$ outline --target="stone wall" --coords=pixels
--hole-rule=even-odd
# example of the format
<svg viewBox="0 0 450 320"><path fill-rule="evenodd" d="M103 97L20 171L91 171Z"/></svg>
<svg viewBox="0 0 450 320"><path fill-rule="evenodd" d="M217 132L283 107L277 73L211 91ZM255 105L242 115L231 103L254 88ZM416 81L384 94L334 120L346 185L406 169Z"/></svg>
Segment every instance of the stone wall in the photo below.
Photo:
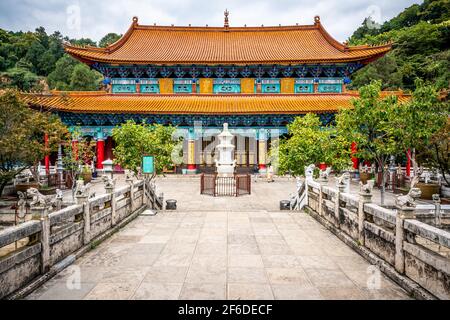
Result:
<svg viewBox="0 0 450 320"><path fill-rule="evenodd" d="M384 208L372 203L370 194L362 193L358 196L345 193L341 190L322 185L318 182L309 180L307 184L307 211L330 228L343 235L359 248L366 250L391 266L397 274L411 280L436 298L443 299L450 299L450 232L425 223L432 221L429 213L423 216L412 207L404 207L393 210Z"/></svg>
<svg viewBox="0 0 450 320"><path fill-rule="evenodd" d="M144 185L143 181L135 182L128 181L130 185L111 191L107 194L91 199L86 196L77 197L77 204L52 213L48 213L48 208L33 208L36 219L11 228L0 231L0 248L20 243L21 245L5 256L0 257L0 299L6 297L29 283L36 278L45 273L55 265L78 250L93 243L106 232L113 228L136 211L142 208L147 203L144 199Z"/></svg>

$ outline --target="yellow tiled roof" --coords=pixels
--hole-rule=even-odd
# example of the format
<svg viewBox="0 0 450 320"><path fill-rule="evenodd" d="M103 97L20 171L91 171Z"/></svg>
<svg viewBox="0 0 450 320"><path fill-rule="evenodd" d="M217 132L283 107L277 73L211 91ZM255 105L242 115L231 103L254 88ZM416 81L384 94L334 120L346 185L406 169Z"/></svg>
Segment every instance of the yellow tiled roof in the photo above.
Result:
<svg viewBox="0 0 450 320"><path fill-rule="evenodd" d="M66 45L66 52L86 63L100 62L115 64L165 64L169 65L180 64L234 64L238 65L251 64L289 64L312 63L333 63L359 61L366 63L378 58L388 52L391 48L390 44L379 46L363 46L349 47L335 40L329 35L320 22L320 18L316 17L315 25L274 27L181 27L147 26L139 25L137 18L133 18L133 23L128 31L120 40L106 48L81 47Z"/></svg>
<svg viewBox="0 0 450 320"><path fill-rule="evenodd" d="M83 113L128 113L151 114L303 114L309 112L321 113L326 112L334 112L342 108L352 108L351 99L359 96L354 92L342 94L284 94L270 95L266 94L248 95L175 95L109 94L102 92L70 92L66 93L54 92L48 95L36 94L23 94L23 98L28 104L56 111ZM391 94L398 95L401 101L406 101L410 97L398 92L385 92L384 95Z"/></svg>

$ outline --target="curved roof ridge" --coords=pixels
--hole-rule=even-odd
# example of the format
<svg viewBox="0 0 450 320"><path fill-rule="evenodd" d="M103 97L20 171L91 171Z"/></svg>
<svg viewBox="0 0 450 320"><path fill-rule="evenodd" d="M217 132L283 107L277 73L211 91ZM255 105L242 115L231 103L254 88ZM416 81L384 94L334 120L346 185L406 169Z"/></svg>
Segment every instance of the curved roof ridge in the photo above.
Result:
<svg viewBox="0 0 450 320"><path fill-rule="evenodd" d="M372 61L390 50L392 44L386 44L379 46L362 46L350 47L345 43L341 43L331 36L320 22L320 16L315 16L313 25L303 25L247 27L172 26L140 25L137 17L133 17L133 22L125 34L118 40L105 48L92 47L88 46L84 47L65 44L66 51L73 56L83 62L90 64L95 62L135 64L208 64L251 64L255 63L282 64L322 62L327 63L331 62ZM266 43L268 48L261 50L261 43Z"/></svg>

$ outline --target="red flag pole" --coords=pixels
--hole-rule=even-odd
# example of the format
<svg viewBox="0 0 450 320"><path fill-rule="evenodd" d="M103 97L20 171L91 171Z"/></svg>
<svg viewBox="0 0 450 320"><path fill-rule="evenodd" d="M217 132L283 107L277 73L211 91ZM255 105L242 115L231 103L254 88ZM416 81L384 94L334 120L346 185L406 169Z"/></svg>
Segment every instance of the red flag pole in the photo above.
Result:
<svg viewBox="0 0 450 320"><path fill-rule="evenodd" d="M47 154L45 156L44 163L45 161L45 167L47 177L50 173L50 156ZM46 154L49 146L49 141L48 134L45 134L44 137L45 152L46 150Z"/></svg>

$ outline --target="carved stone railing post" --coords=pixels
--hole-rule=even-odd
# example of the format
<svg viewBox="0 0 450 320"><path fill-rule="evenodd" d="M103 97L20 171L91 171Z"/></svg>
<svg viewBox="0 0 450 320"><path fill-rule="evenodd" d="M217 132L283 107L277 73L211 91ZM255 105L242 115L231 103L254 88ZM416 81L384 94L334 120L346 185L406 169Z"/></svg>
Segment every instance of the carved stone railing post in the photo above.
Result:
<svg viewBox="0 0 450 320"><path fill-rule="evenodd" d="M88 200L89 198L87 194L82 194L84 195L78 195L76 196L77 204L82 205L83 205L83 212L84 230L84 234L83 241L85 245L89 243L91 239L91 228L90 209L90 205Z"/></svg>
<svg viewBox="0 0 450 320"><path fill-rule="evenodd" d="M130 187L130 206L131 212L134 212L135 210L135 206L134 189L134 181L132 177L127 177L126 182Z"/></svg>
<svg viewBox="0 0 450 320"><path fill-rule="evenodd" d="M319 182L319 189L318 206L318 215L321 216L323 215L323 204L322 206L323 200L323 192L322 187L323 189L322 183Z"/></svg>
<svg viewBox="0 0 450 320"><path fill-rule="evenodd" d="M34 220L40 220L41 224L41 233L40 237L41 249L41 273L44 273L48 271L50 266L50 221L48 215L51 208L48 206L32 206L31 210Z"/></svg>
<svg viewBox="0 0 450 320"><path fill-rule="evenodd" d="M340 194L344 192L345 188L345 185L338 184L337 187L335 201L335 212L336 226L339 227L340 227Z"/></svg>
<svg viewBox="0 0 450 320"><path fill-rule="evenodd" d="M404 221L407 219L414 219L415 217L414 211L415 209L414 207L404 206L397 206L396 224L395 241L395 269L400 273L404 273L405 269L405 258L403 246L406 239L406 233L404 227Z"/></svg>
<svg viewBox="0 0 450 320"><path fill-rule="evenodd" d="M361 192L359 193L358 214L358 239L361 246L364 246L365 244L364 227L364 223L366 219L366 216L364 210L364 205L372 202L372 193Z"/></svg>
<svg viewBox="0 0 450 320"><path fill-rule="evenodd" d="M116 208L116 202L115 189L113 185L108 185L106 186L105 187L106 193L110 194L111 196L111 214L112 224L114 227L117 223Z"/></svg>

